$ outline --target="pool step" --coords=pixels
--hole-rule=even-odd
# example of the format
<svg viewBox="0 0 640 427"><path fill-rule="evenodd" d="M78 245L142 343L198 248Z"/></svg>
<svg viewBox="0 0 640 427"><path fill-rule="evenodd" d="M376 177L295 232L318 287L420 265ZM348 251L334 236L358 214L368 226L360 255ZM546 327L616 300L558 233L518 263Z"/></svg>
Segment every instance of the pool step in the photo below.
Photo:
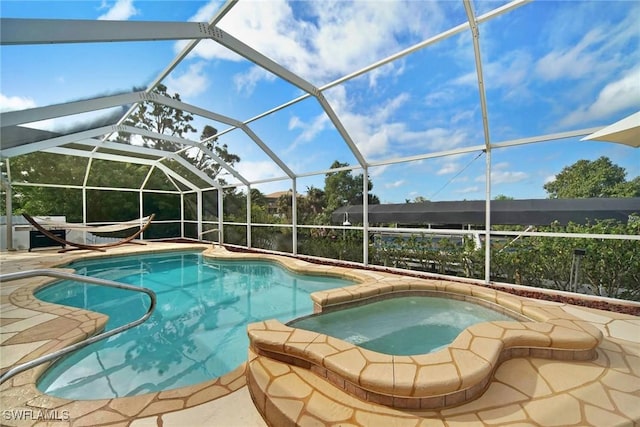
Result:
<svg viewBox="0 0 640 427"><path fill-rule="evenodd" d="M476 324L466 329L446 348L433 353L411 356L388 355L371 351L323 334L290 327L272 319L248 325L249 344L256 355L304 369L326 380L353 397L375 404L384 405L401 410L436 410L456 406L479 398L487 389L495 371L500 364L515 357L534 357L570 361L581 361L594 359L602 334L596 327L589 333L567 318L557 320L558 324L539 322L515 322L501 321Z"/></svg>
<svg viewBox="0 0 640 427"><path fill-rule="evenodd" d="M249 349L249 361L247 371L247 381L252 398L263 417L269 425L278 427L299 426L328 426L332 425L353 426L424 426L433 425L433 418L439 418L437 413L422 413L418 415L361 400L349 394L307 369L263 356L259 356Z"/></svg>

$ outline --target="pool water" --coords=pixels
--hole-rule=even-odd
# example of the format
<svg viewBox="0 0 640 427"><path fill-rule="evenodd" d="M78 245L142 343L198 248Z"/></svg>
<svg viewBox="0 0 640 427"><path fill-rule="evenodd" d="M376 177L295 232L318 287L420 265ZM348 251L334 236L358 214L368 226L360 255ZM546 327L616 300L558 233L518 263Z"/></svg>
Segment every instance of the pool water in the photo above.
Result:
<svg viewBox="0 0 640 427"><path fill-rule="evenodd" d="M363 305L311 316L290 322L288 326L314 331L338 338L367 349L387 354L398 355L411 355L424 354L436 351L450 344L463 330L472 325L483 322L501 320L513 321L515 319L483 306L464 301L440 297L413 296L391 298Z"/></svg>
<svg viewBox="0 0 640 427"><path fill-rule="evenodd" d="M157 294L157 307L152 316L143 324L103 341L93 344L66 357L47 370L37 384L39 390L48 394L76 400L130 396L195 384L221 376L235 369L247 359L248 340L246 329L247 323L274 318L284 322L314 312L309 294L316 291L349 285L354 282L332 277L295 274L271 262L225 261L210 260L198 253L174 253L168 254L154 254L131 257L118 257L70 264L80 274L103 278L153 289ZM141 317L149 307L149 298L144 294L69 281L62 281L36 292L37 299L103 313L110 316L106 329L112 329Z"/></svg>

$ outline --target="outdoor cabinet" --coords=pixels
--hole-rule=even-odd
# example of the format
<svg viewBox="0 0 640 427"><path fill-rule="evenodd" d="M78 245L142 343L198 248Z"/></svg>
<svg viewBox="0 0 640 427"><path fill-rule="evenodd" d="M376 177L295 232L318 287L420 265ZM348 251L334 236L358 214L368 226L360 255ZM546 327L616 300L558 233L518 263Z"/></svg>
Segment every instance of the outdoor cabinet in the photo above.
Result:
<svg viewBox="0 0 640 427"><path fill-rule="evenodd" d="M37 230L31 230L30 235L29 252L35 248L41 248L55 246L60 246L64 249L66 245L56 241L45 235L41 232ZM52 234L62 239L66 239L66 230L62 229L58 230L49 230Z"/></svg>

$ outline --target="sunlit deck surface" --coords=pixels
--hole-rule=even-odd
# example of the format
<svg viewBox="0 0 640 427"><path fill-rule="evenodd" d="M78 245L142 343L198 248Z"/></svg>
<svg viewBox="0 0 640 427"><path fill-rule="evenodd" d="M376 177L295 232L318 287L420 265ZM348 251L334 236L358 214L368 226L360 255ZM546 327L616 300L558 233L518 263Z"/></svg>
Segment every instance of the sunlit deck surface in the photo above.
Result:
<svg viewBox="0 0 640 427"><path fill-rule="evenodd" d="M366 368L356 373L353 381L362 383L360 391L336 386L340 379L321 377L333 375L320 369L309 369L269 357L267 352L249 351L247 363L228 375L198 385L133 397L84 401L72 401L40 394L33 384L44 368L36 368L15 377L2 386L0 396L3 425L140 426L284 426L288 425L431 426L481 425L502 426L631 426L640 423L640 317L554 302L510 296L504 298L517 306L546 311L559 320L555 324L579 331L600 331L602 340L595 350L597 358L586 361L539 357L512 354L496 363L480 397L461 404L452 401L438 409L401 409L375 403L367 398ZM93 333L105 322L104 316L74 308L66 308L34 300L32 292L50 278L18 280L1 284L1 370L34 358ZM80 258L129 254L152 251L205 248L217 257L241 258L249 255L203 245L170 243L150 243L146 246L130 246L111 249L106 254L84 251L60 254L53 250L6 252L0 254L1 274L61 265ZM393 283L400 287L416 285L429 280L390 273L314 264L288 257L276 257L289 268L360 277L369 283L369 289ZM400 378L398 371L392 374L397 382L412 382L419 388L423 372L419 358L406 359L406 378ZM458 291L488 295L493 292L481 286L438 280L438 286L454 288ZM492 339L488 330L469 340L468 349L483 354L482 341ZM457 378L465 382L465 370L474 369L461 363L452 352ZM359 351L334 342L336 352ZM66 419L44 423L38 416ZM363 365L368 368L377 362L369 358ZM19 421L15 414L30 414ZM267 329L275 327L266 321ZM316 360L321 366L325 360Z"/></svg>

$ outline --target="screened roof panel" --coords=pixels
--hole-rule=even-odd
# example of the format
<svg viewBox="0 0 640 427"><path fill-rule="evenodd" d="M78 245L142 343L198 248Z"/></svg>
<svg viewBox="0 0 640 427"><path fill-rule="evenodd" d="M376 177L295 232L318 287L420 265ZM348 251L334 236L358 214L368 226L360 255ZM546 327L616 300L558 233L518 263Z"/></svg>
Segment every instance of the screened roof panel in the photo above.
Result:
<svg viewBox="0 0 640 427"><path fill-rule="evenodd" d="M11 164L11 179L16 182L31 183L75 185L82 185L84 180L88 159L76 158L75 157L43 152L35 152L13 158Z"/></svg>
<svg viewBox="0 0 640 427"><path fill-rule="evenodd" d="M321 105L316 98L308 98L282 110L276 112L251 123L251 127L257 135L264 139L277 156L285 162L293 172L299 174L328 169L335 160L357 166L357 160ZM328 92L327 97L333 110L337 110L331 96ZM339 117L344 118L340 113Z"/></svg>
<svg viewBox="0 0 640 427"><path fill-rule="evenodd" d="M640 10L622 2L582 2L532 2L508 14L480 25L481 41L492 140L496 142L575 129L588 128L612 123L640 109L640 50L640 32L637 25L640 19ZM531 16L537 16L539 20L533 21Z"/></svg>
<svg viewBox="0 0 640 427"><path fill-rule="evenodd" d="M167 87L170 94L179 93L183 102L189 103L241 122L248 120L264 112L277 107L303 94L301 89L242 57L234 54L211 40L202 40L197 46L167 77L163 82ZM200 46L214 44L219 49L234 55L228 59L225 54L220 59L205 53L201 53ZM224 130L228 125L219 125L218 130ZM177 47L183 43L176 43Z"/></svg>
<svg viewBox="0 0 640 427"><path fill-rule="evenodd" d="M24 98L29 106L41 106L97 97L130 91L144 89L161 69L174 57L173 42L122 42L120 43L92 43L12 46L3 46L0 52L3 71L0 77L0 83L7 96ZM15 89L24 86L30 86L28 95ZM158 43L152 48L148 45Z"/></svg>
<svg viewBox="0 0 640 427"><path fill-rule="evenodd" d="M370 178L373 184L373 194L377 195L382 203L401 203L407 200L414 201L418 198L431 201L446 200L477 200L484 199L485 189L484 185L485 163L485 156L479 151L463 154L425 159L418 161L373 167L369 171Z"/></svg>
<svg viewBox="0 0 640 427"><path fill-rule="evenodd" d="M190 183L200 188L209 188L213 186L205 179L206 177L198 174L189 169L189 168L176 160L172 159L163 159L160 163L165 166ZM175 177L169 177L180 189L184 191L193 189L185 182Z"/></svg>
<svg viewBox="0 0 640 427"><path fill-rule="evenodd" d="M248 127L250 132L248 133L238 130L222 135L219 140L219 144L226 144L229 152L240 157L240 161L233 167L238 176L231 175L224 169L220 175L228 184L241 183L243 179L250 182L274 178L278 179L287 176L286 172L273 160L269 156L251 136L251 132L269 149L271 142L268 138L264 138L261 132L254 130L255 123L251 123Z"/></svg>
<svg viewBox="0 0 640 427"><path fill-rule="evenodd" d="M472 37L468 24L464 1L402 2L327 2L235 2L218 26L236 41L215 35L227 48L211 40L202 41L181 63L177 54L191 42L184 40L49 44L0 45L1 73L0 108L3 112L126 92L160 81L187 104L229 117L237 125L303 96L309 98L247 124L246 132L200 114L192 120L197 131L184 135L196 143L207 123L223 133L218 140L241 159L231 172L224 170L217 177L232 185L274 179L277 186L291 171L302 174L326 169L333 159L355 165L360 152L371 165L370 172L382 200L402 201L413 191L408 183L427 182L435 186L459 171L445 164L464 164L485 144L483 116L493 144L565 131L576 131L574 138L504 150L496 164L511 164L511 172L524 172L532 181L510 181L509 192L528 194L526 185L539 188L546 178L544 161L523 161L546 155L547 147L582 159L600 153L621 159L631 178L638 175L640 150L606 143L577 143L589 128L607 125L640 109L640 35L635 24L640 17L640 5L634 2L472 2L472 12L480 18L479 37L486 108L481 104ZM143 21L209 22L221 5L202 2L131 2L127 11L110 4L50 2L5 2L1 18L113 19L113 30L124 28L123 23ZM0 137L2 159L28 152L12 149L52 135L4 126ZM168 189L211 186L197 174L169 160L169 173L192 175L177 185L154 173L150 187ZM78 122L85 128L97 126L93 112L49 120L58 126L48 128L68 135ZM82 141L60 140L54 144L34 144L30 149L66 153L72 143L92 144L106 134L97 131ZM353 155L345 138L322 114L324 98L359 151ZM136 148L148 135L132 137L131 157L149 161L157 156ZM453 186L449 197L484 197L484 187L472 196ZM155 148L195 150L179 142L177 147L162 143ZM121 150L106 146L96 154L110 156ZM469 168L464 172L474 179L485 172ZM414 158L414 162L391 165L398 158ZM321 184L324 173L309 180ZM459 157L431 157L453 152ZM113 108L122 113L130 102ZM483 160L475 160L472 168L484 166ZM138 29L124 33L129 36L140 35ZM116 114L107 123L117 123Z"/></svg>
<svg viewBox="0 0 640 427"><path fill-rule="evenodd" d="M361 1L336 3L316 2L240 2L221 20L219 27L292 71L316 86L321 86L398 52L439 33L450 26L467 22L462 3L446 1L434 2L387 2ZM224 52L216 53L217 57L226 57ZM211 45L209 52L215 52Z"/></svg>
<svg viewBox="0 0 640 427"><path fill-rule="evenodd" d="M470 37L464 33L443 40L438 44L426 47L398 61L397 68L383 67L373 72L349 81L327 92L328 99L336 101L337 109L366 159L371 162L449 150L483 144L481 110L477 107L479 98L478 90L465 90L466 80L476 81L473 53Z"/></svg>
<svg viewBox="0 0 640 427"><path fill-rule="evenodd" d="M87 186L100 187L129 188L140 188L151 166L97 159L93 159L87 181Z"/></svg>
<svg viewBox="0 0 640 427"><path fill-rule="evenodd" d="M528 145L510 147L492 151L492 191L494 196L501 194L515 198L545 198L549 196L544 187L546 183L551 181L566 167L575 163L580 160L594 161L602 157L608 157L612 163L625 169L628 181L640 175L640 150L627 147L623 145L603 142L580 141L580 138L566 138L558 140ZM532 159L537 165L535 169L531 168Z"/></svg>
<svg viewBox="0 0 640 427"><path fill-rule="evenodd" d="M174 191L178 191L182 188L176 185L172 180L168 178L166 174L157 168L154 168L148 178L144 186L145 189L155 190Z"/></svg>

